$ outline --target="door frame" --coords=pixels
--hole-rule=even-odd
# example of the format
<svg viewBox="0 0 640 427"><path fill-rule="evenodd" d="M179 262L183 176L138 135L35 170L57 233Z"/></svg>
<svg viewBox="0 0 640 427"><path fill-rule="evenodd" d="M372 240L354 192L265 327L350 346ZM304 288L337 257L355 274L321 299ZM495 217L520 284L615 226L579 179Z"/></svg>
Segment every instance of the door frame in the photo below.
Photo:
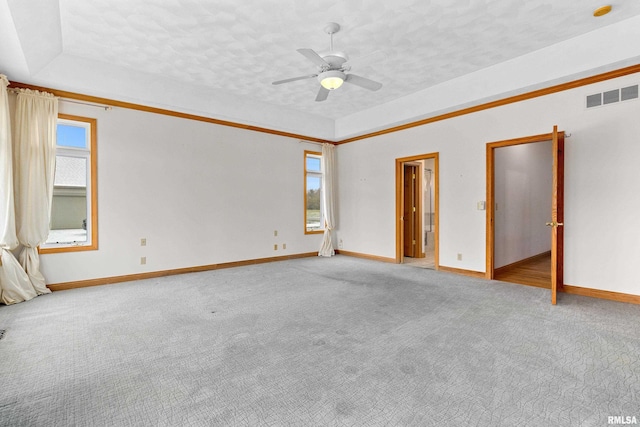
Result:
<svg viewBox="0 0 640 427"><path fill-rule="evenodd" d="M404 164L422 160L433 159L434 163L433 179L434 185L434 255L435 270L439 270L439 153L435 152L400 158L395 159L396 185L396 257L395 262L398 264L403 263L404 242L403 219L404 185L403 187Z"/></svg>
<svg viewBox="0 0 640 427"><path fill-rule="evenodd" d="M558 132L555 126L554 131L549 133L488 143L486 145L486 182L487 186L486 193L487 197L486 206L486 270L485 277L490 280L494 278L495 234L495 226L494 222L495 214L495 149L503 147L532 143L553 141L560 139L564 142L564 132ZM563 250L561 243L558 248L552 243L552 259L556 259L558 265L556 271L562 271L562 267L563 259L562 254L557 254L558 250ZM563 192L556 190L558 183L554 180L554 193L552 197L552 210L557 208L557 202L559 197L563 197ZM555 169L558 167L557 153L554 150L552 163L553 161L554 177L556 173ZM552 303L555 304L555 294L554 283L551 283L552 289ZM558 287L559 291L562 287L562 275L560 273ZM556 218L552 218L552 221L560 221ZM564 201L560 201L561 205Z"/></svg>

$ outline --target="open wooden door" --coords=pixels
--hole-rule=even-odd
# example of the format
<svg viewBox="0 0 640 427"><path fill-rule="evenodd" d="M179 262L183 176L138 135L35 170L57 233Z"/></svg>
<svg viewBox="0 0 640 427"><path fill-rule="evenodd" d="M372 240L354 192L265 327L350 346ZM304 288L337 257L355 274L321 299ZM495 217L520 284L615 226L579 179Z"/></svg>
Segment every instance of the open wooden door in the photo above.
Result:
<svg viewBox="0 0 640 427"><path fill-rule="evenodd" d="M551 221L545 224L551 228L551 269L550 273L551 303L556 304L558 291L562 291L563 283L563 261L564 239L563 229L564 215L564 151L565 133L559 131L555 125L552 133L538 135L487 143L487 204L486 227L487 236L486 263L486 279L495 279L494 259L495 243L495 226L494 222L496 205L495 196L495 150L499 148L523 144L552 141L552 180Z"/></svg>
<svg viewBox="0 0 640 427"><path fill-rule="evenodd" d="M421 217L422 213L421 200L421 170L420 165L412 164L404 164L404 196L403 207L404 229L404 242L403 255L409 257L418 258L422 256L421 244L422 224Z"/></svg>
<svg viewBox="0 0 640 427"><path fill-rule="evenodd" d="M545 224L551 228L551 302L554 306L557 301L557 292L562 290L563 284L563 265L564 235L563 231L564 215L564 132L558 132L557 127L555 125L552 133L553 167L553 190L551 216L551 222Z"/></svg>

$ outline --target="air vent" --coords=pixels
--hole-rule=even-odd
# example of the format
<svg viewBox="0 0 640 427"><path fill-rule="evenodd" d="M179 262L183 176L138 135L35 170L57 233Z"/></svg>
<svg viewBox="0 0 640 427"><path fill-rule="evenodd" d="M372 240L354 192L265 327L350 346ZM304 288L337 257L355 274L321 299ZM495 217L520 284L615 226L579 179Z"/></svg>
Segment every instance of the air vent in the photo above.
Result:
<svg viewBox="0 0 640 427"><path fill-rule="evenodd" d="M608 91L603 93L603 104L608 104L618 102L620 99L619 93L619 89L614 90Z"/></svg>
<svg viewBox="0 0 640 427"><path fill-rule="evenodd" d="M602 105L602 95L603 94L600 93L596 94L587 96L587 108L595 107L598 106Z"/></svg>
<svg viewBox="0 0 640 427"><path fill-rule="evenodd" d="M634 85L636 86L632 86L626 87L621 89L621 100L623 101L633 99L637 99L638 97L638 85Z"/></svg>
<svg viewBox="0 0 640 427"><path fill-rule="evenodd" d="M613 90L586 96L586 107L589 108L597 107L602 105L606 105L638 98L638 84L633 86L626 87Z"/></svg>

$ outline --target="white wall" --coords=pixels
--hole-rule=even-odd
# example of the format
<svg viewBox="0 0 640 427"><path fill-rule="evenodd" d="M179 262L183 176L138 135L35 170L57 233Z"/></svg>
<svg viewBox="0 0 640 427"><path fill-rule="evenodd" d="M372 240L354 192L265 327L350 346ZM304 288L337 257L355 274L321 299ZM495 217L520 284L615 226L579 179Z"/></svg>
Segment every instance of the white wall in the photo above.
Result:
<svg viewBox="0 0 640 427"><path fill-rule="evenodd" d="M549 251L551 247L551 232L544 224L551 220L551 206L553 177L552 173L553 157L551 141L495 148L494 179L496 209L494 217L495 244L494 267L497 268Z"/></svg>
<svg viewBox="0 0 640 427"><path fill-rule="evenodd" d="M337 231L345 250L391 258L395 258L395 159L424 153L439 152L440 204L440 265L485 272L485 211L477 209L477 202L486 200L486 143L551 132L554 124L573 135L566 140L565 179L565 284L640 295L640 280L636 266L640 253L640 224L636 218L640 209L638 161L640 152L640 101L634 100L586 110L585 95L640 83L640 74L635 74L599 83L397 132L338 146L340 186L340 220ZM458 253L462 253L462 261L455 259Z"/></svg>
<svg viewBox="0 0 640 427"><path fill-rule="evenodd" d="M304 235L303 196L303 153L305 149L317 150L319 145L303 143L295 139L120 108L109 111L62 101L60 108L61 113L97 118L98 135L98 198L99 250L93 251L41 255L42 270L49 284L197 266L318 251L322 235ZM147 247L140 247L140 238L147 238ZM147 256L147 265L140 265L141 256ZM279 250L274 252L273 244L278 244ZM280 249L284 242L287 250Z"/></svg>

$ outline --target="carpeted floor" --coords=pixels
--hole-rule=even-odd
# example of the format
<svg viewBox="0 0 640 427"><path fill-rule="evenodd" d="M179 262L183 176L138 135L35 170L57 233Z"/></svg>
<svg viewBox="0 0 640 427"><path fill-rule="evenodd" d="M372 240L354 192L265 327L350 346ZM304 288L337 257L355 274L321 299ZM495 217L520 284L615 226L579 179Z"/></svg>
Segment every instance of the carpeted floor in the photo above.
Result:
<svg viewBox="0 0 640 427"><path fill-rule="evenodd" d="M0 425L10 426L440 426L608 426L610 416L640 416L640 306L562 294L558 306L550 306L548 290L477 279L422 269L339 256L328 259L310 258L90 288L56 292L15 306L0 306L0 330L6 330L0 342Z"/></svg>

